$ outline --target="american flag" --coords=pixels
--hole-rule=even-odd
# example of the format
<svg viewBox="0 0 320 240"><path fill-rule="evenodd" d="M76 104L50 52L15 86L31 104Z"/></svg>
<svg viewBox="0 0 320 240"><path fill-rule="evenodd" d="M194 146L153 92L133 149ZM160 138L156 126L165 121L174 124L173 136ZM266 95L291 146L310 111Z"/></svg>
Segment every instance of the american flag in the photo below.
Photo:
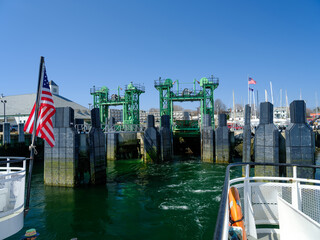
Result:
<svg viewBox="0 0 320 240"><path fill-rule="evenodd" d="M38 115L37 125L36 132L36 136L40 137L47 141L47 142L52 148L55 144L55 140L53 132L53 126L51 117L55 114L56 110L54 106L54 102L51 94L48 80L45 67L44 68L44 72L42 82L42 86L40 96L40 101ZM33 132L35 113L36 103L35 103L31 112L24 128L24 131L32 134Z"/></svg>
<svg viewBox="0 0 320 240"><path fill-rule="evenodd" d="M256 81L250 77L249 76L248 83L249 84L256 84Z"/></svg>

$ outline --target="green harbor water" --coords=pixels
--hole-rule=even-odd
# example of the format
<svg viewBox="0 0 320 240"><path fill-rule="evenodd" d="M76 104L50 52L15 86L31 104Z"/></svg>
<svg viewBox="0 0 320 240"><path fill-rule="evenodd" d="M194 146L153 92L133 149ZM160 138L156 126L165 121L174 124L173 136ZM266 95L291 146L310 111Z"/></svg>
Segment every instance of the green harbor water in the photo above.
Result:
<svg viewBox="0 0 320 240"><path fill-rule="evenodd" d="M8 239L19 239L28 228L36 228L40 235L38 239L70 239L75 237L79 239L146 239L150 240L179 239L212 239L213 237L225 173L226 165L203 163L199 160L177 161L173 163L155 164L146 164L139 160L108 161L107 166L107 176L108 180L106 186L89 186L72 189L44 186L43 181L43 164L37 163L34 168L31 196L31 209L26 218L24 228L18 233ZM240 169L231 172L232 177L240 176ZM320 165L320 155L317 153L316 164ZM316 171L316 179L320 179L320 171Z"/></svg>
<svg viewBox="0 0 320 240"><path fill-rule="evenodd" d="M198 160L178 161L173 163L155 164L146 164L139 160L127 160L123 161L107 162L107 175L108 181L106 186L89 186L72 189L44 186L43 181L43 164L36 164L34 170L31 195L31 209L26 218L24 229L8 239L19 239L28 228L36 228L40 233L39 239L70 239L74 237L81 239L171 239L212 239L216 221L224 179L226 165L219 165L202 163Z"/></svg>

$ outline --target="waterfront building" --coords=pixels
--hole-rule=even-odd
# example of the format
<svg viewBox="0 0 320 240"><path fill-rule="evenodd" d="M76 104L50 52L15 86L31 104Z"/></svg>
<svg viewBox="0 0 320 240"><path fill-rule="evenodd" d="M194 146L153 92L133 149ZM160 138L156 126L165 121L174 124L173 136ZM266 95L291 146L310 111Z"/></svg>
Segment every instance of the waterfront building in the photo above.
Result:
<svg viewBox="0 0 320 240"><path fill-rule="evenodd" d="M229 116L229 120L233 121L237 121L244 122L244 110L242 109L236 109L234 112L233 109L229 109L228 113L227 113L230 117Z"/></svg>
<svg viewBox="0 0 320 240"><path fill-rule="evenodd" d="M288 108L286 107L275 107L274 110L273 115L274 119L284 119L288 118Z"/></svg>
<svg viewBox="0 0 320 240"><path fill-rule="evenodd" d="M123 109L113 109L109 108L108 110L108 114L109 118L113 117L115 119L115 123L118 123L123 122Z"/></svg>
<svg viewBox="0 0 320 240"><path fill-rule="evenodd" d="M4 106L0 106L0 123L4 122L4 114L6 119L12 126L16 126L20 123L24 123L26 122L35 102L36 98L36 93L31 93L33 94L28 94L7 96L3 96L1 100L6 100L5 109L4 111ZM74 102L71 100L59 95L59 86L53 81L49 82L51 92L53 96L54 103L56 108L61 107L70 107L74 109L74 116L76 120L80 120L80 122L90 122L90 113L89 109L79 104Z"/></svg>
<svg viewBox="0 0 320 240"><path fill-rule="evenodd" d="M147 115L148 115L147 111L143 110L140 110L140 114L139 112L140 116L140 124L146 124L147 122Z"/></svg>

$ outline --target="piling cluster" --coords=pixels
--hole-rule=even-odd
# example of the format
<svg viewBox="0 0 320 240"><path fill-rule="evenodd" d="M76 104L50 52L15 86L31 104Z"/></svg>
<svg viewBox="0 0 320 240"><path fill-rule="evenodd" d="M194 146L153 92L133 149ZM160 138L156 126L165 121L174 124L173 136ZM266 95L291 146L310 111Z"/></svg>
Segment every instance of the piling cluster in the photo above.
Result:
<svg viewBox="0 0 320 240"><path fill-rule="evenodd" d="M315 164L314 152L315 150L315 139L313 131L310 126L306 122L306 105L304 101L300 100L299 101L295 101L290 104L290 110L291 122L286 131L286 155L287 163L312 165ZM313 178L314 174L313 169L307 168L298 168L298 177L309 178ZM292 176L292 169L287 168L287 176Z"/></svg>
<svg viewBox="0 0 320 240"><path fill-rule="evenodd" d="M101 128L100 116L99 115L99 108L95 108L91 110L91 116L92 126L89 133L90 156L90 178L92 184L97 184L106 183L106 161L105 136Z"/></svg>
<svg viewBox="0 0 320 240"><path fill-rule="evenodd" d="M208 162L212 163L214 162L215 150L214 145L215 147L214 140L214 131L211 125L211 117L209 114L205 114L202 122L201 141L201 158L203 162Z"/></svg>
<svg viewBox="0 0 320 240"><path fill-rule="evenodd" d="M91 109L91 120L92 124L89 132L77 132L74 123L74 112L71 107L56 108L56 114L52 117L55 140L55 145L52 149L45 141L44 150L44 181L46 185L72 187L82 183L91 184L106 184L106 170L107 160L130 159L142 156L146 162L163 162L172 160L174 151L173 146L173 133L169 114L161 116L161 128L155 127L155 119L153 115L147 115L147 128L138 130L127 129L117 130L114 118L109 118L107 129L102 129L99 108ZM260 122L255 130L254 145L254 159L252 155L252 130L250 122L251 110L250 105L245 105L245 115L244 120L242 158L242 162L273 163L287 162L287 163L312 165L316 162L314 157L315 147L315 136L311 128L306 121L306 105L304 101L293 101L290 105L291 122L284 134L280 135L278 128L273 124L273 105L267 101L260 104ZM215 131L210 114L204 114L200 131L201 158L203 162L228 164L232 161L231 152L233 135L227 127L227 114L219 114L218 126ZM255 175L277 176L281 175L292 176L291 169L284 170L278 167L268 166L255 166ZM10 144L10 123L3 123L3 144ZM300 169L297 177L313 178L315 173L308 169ZM20 123L18 127L18 142L22 143L26 141L23 130L24 124Z"/></svg>
<svg viewBox="0 0 320 240"><path fill-rule="evenodd" d="M260 104L260 122L256 129L255 134L255 162L260 163L279 163L279 132L277 127L273 123L273 105L269 102L264 102ZM257 176L261 175L272 176L279 176L279 168L271 166L255 166L255 175Z"/></svg>
<svg viewBox="0 0 320 240"><path fill-rule="evenodd" d="M215 146L216 154L216 162L219 163L229 163L230 161L230 132L228 127L227 126L227 118L226 114L219 114L218 125L218 126L215 132L215 138L216 148Z"/></svg>
<svg viewBox="0 0 320 240"><path fill-rule="evenodd" d="M78 162L79 150L79 138L77 133L74 127L74 110L68 106L63 108L57 108L55 114L52 119L54 131L55 141L55 146L52 148L46 141L44 147L44 181L46 185L59 186L74 187L76 184L76 171Z"/></svg>

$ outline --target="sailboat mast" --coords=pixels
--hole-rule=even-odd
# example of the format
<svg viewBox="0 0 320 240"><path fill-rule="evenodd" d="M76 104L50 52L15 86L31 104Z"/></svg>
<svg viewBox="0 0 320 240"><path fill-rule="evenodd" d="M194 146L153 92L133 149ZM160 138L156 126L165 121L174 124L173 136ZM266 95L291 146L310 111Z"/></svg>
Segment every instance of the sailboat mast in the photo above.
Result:
<svg viewBox="0 0 320 240"><path fill-rule="evenodd" d="M235 114L235 100L234 89L233 92L233 120L234 122L236 117Z"/></svg>
<svg viewBox="0 0 320 240"><path fill-rule="evenodd" d="M316 108L316 117L318 114L318 99L317 92L315 92Z"/></svg>
<svg viewBox="0 0 320 240"><path fill-rule="evenodd" d="M287 89L286 92L286 100L287 114L288 119L290 117L289 110L288 98L287 93Z"/></svg>
<svg viewBox="0 0 320 240"><path fill-rule="evenodd" d="M301 87L300 90L300 100L302 100L302 96Z"/></svg>
<svg viewBox="0 0 320 240"><path fill-rule="evenodd" d="M274 103L273 94L272 83L270 80L270 87L271 99L273 105Z"/></svg>
<svg viewBox="0 0 320 240"><path fill-rule="evenodd" d="M267 91L265 88L265 102L268 102L268 98Z"/></svg>

